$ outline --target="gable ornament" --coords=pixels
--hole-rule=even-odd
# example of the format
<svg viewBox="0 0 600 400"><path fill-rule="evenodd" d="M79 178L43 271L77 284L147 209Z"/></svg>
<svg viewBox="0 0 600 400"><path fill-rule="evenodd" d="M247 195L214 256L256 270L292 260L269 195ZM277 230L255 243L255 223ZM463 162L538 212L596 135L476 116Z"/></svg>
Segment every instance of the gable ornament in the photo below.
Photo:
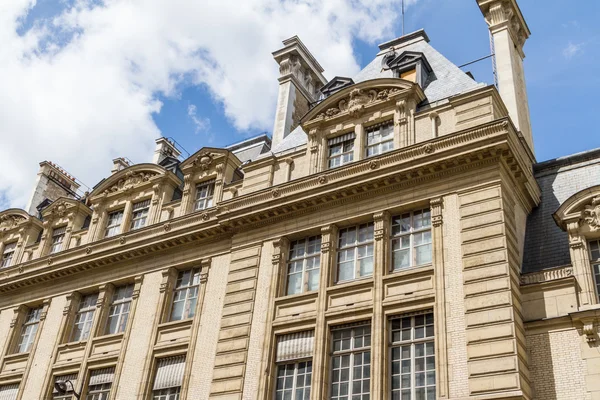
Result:
<svg viewBox="0 0 600 400"><path fill-rule="evenodd" d="M6 230L15 227L25 220L25 218L21 216L17 215L5 215L0 217L0 229Z"/></svg>
<svg viewBox="0 0 600 400"><path fill-rule="evenodd" d="M204 152L200 154L193 160L192 164L196 167L198 167L202 170L205 171L209 169L213 162L213 156L208 152Z"/></svg>
<svg viewBox="0 0 600 400"><path fill-rule="evenodd" d="M595 196L597 197L592 198L591 204L587 205L583 211L583 220L587 223L590 228L590 230L595 231L600 230L600 196Z"/></svg>
<svg viewBox="0 0 600 400"><path fill-rule="evenodd" d="M352 117L358 117L367 105L376 101L385 101L400 93L403 90L396 88L390 88L378 90L374 89L366 89L354 88L347 97L339 101L336 107L331 107L316 116L317 119L322 118L330 118L341 113L346 112Z"/></svg>
<svg viewBox="0 0 600 400"><path fill-rule="evenodd" d="M103 193L108 194L114 192L130 189L148 181L153 177L157 175L156 173L148 172L142 172L128 171L125 175L125 177L121 179L114 185L108 189Z"/></svg>

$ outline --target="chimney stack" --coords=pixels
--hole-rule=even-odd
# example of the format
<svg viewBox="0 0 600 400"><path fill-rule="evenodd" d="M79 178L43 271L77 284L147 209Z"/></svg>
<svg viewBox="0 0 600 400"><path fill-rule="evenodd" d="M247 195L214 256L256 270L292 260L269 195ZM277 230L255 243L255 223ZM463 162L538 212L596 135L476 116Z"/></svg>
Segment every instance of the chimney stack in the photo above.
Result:
<svg viewBox="0 0 600 400"><path fill-rule="evenodd" d="M476 0L489 28L494 59L499 93L507 108L511 119L516 128L520 130L531 151L534 151L523 63L524 56L523 47L530 33L516 0Z"/></svg>
<svg viewBox="0 0 600 400"><path fill-rule="evenodd" d="M38 216L37 206L46 200L54 201L61 197L76 198L76 193L80 186L76 181L76 178L72 176L56 164L48 161L44 161L39 164L40 166L33 192L25 210L31 215Z"/></svg>
<svg viewBox="0 0 600 400"><path fill-rule="evenodd" d="M272 138L273 148L279 143L294 129L299 125L301 117L309 111L310 104L316 102L319 98L321 88L327 81L322 74L323 69L298 37L293 37L283 41L284 47L273 53L274 58L279 65L280 74L279 81L279 92Z"/></svg>
<svg viewBox="0 0 600 400"><path fill-rule="evenodd" d="M162 137L155 140L156 144L156 147L153 158L152 162L159 165L161 161L168 157L178 158L182 153L176 148L174 143L166 138Z"/></svg>
<svg viewBox="0 0 600 400"><path fill-rule="evenodd" d="M124 158L120 157L119 158L113 159L113 167L111 171L111 174L115 174L117 172L130 166L129 162Z"/></svg>

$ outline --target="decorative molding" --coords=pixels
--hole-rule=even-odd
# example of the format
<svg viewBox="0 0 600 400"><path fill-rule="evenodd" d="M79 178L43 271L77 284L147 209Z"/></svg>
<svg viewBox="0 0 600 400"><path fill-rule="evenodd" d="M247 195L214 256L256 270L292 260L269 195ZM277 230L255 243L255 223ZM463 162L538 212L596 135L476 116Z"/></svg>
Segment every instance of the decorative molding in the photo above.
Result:
<svg viewBox="0 0 600 400"><path fill-rule="evenodd" d="M595 343L597 340L597 334L596 319L592 317L593 318L585 318L581 319L582 325L583 323L582 331L585 336L588 343Z"/></svg>
<svg viewBox="0 0 600 400"><path fill-rule="evenodd" d="M589 227L591 231L596 231L600 230L600 196L596 196L592 198L590 205L586 205L583 211L583 220Z"/></svg>
<svg viewBox="0 0 600 400"><path fill-rule="evenodd" d="M115 192L128 190L147 182L152 178L158 175L158 174L154 172L132 171L128 171L125 175L125 177L121 179L115 184L109 188L104 191L104 194L114 193Z"/></svg>
<svg viewBox="0 0 600 400"><path fill-rule="evenodd" d="M541 283L549 282L573 277L573 267L569 265L556 268L550 269L524 274L521 275L521 284L525 285Z"/></svg>
<svg viewBox="0 0 600 400"><path fill-rule="evenodd" d="M338 101L337 107L331 107L316 116L315 119L327 119L342 113L346 113L353 118L360 116L364 109L374 103L387 101L402 92L403 90L392 86L391 88L379 89L354 88L348 96Z"/></svg>

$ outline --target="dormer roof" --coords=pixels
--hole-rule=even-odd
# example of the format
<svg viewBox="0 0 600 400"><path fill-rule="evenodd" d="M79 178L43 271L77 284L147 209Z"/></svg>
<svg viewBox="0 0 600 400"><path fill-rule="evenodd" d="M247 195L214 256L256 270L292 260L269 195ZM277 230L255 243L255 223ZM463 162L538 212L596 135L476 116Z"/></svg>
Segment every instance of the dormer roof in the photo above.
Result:
<svg viewBox="0 0 600 400"><path fill-rule="evenodd" d="M340 90L346 87L354 84L353 78L346 77L342 77L336 76L321 88L321 93L326 97L327 97Z"/></svg>

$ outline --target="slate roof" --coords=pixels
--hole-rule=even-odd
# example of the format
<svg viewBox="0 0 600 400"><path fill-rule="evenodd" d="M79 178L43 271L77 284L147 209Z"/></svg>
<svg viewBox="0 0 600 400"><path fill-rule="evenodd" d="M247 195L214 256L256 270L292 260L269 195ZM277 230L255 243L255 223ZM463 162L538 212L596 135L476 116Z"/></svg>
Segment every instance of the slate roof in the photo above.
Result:
<svg viewBox="0 0 600 400"><path fill-rule="evenodd" d="M393 77L393 72L389 70L382 70L382 59L389 51L389 45L394 44L398 55L405 51L420 52L424 54L433 71L426 82L424 92L427 98L426 102L431 103L439 101L444 101L449 97L477 89L487 85L475 81L437 51L428 43L429 39L423 30L420 30L380 45L384 50L380 51L374 59L352 79L356 83L372 79ZM298 127L267 153L261 156L281 153L307 143L307 137L302 128ZM402 42L403 38L412 39L421 38L422 40L399 47L397 44Z"/></svg>
<svg viewBox="0 0 600 400"><path fill-rule="evenodd" d="M576 193L589 187L600 184L600 148L539 163L534 165L534 175L541 189L541 201L538 207L532 211L528 218L527 223L522 271L524 273L538 271L544 269L571 264L568 242L568 234L556 225L552 215L564 201Z"/></svg>

